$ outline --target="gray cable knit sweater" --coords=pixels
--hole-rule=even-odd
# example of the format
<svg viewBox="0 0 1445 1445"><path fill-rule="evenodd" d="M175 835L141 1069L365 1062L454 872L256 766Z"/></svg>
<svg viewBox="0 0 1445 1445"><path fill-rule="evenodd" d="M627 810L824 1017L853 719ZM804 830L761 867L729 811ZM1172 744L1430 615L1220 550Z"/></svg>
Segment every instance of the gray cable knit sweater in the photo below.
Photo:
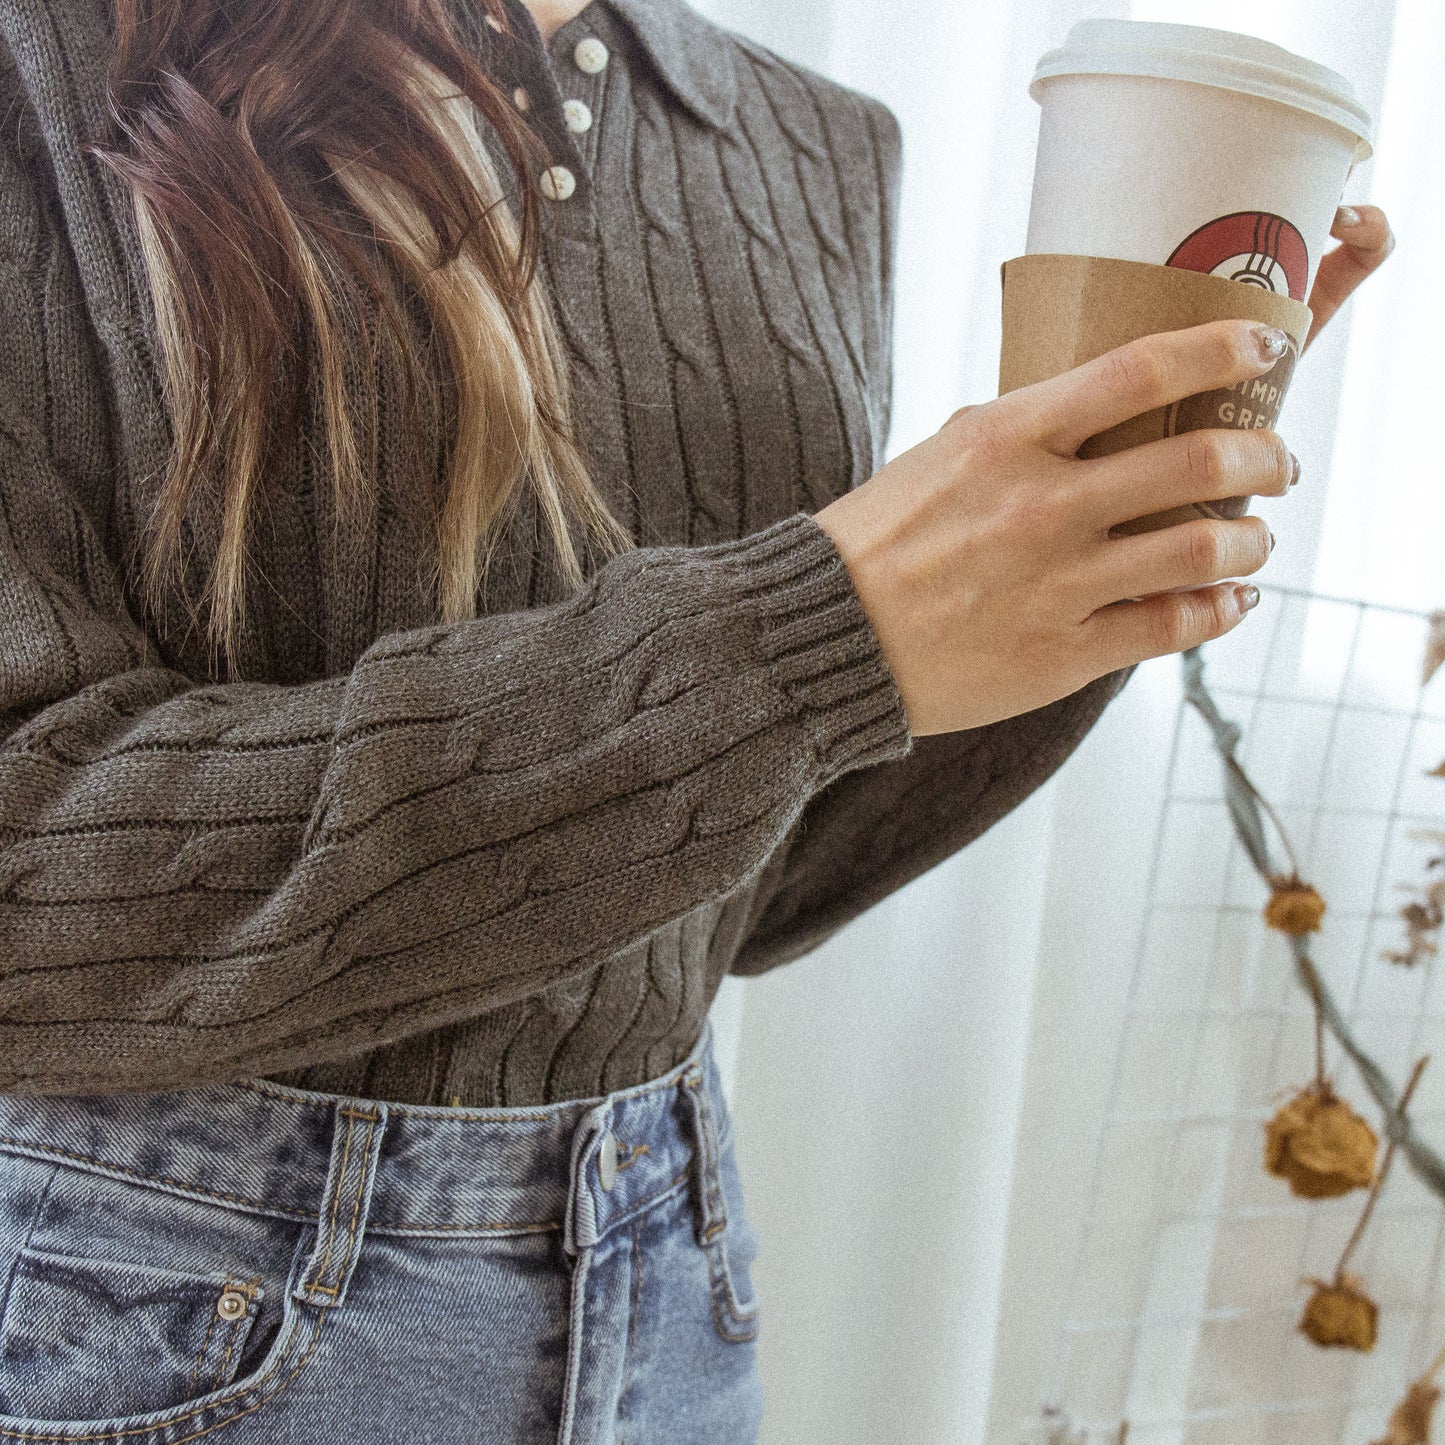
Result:
<svg viewBox="0 0 1445 1445"><path fill-rule="evenodd" d="M66 1092L160 1089L251 1076L384 1099L497 1106L591 1095L652 1077L685 1055L726 972L757 973L793 958L1008 813L1068 756L1128 675L1114 673L1053 706L971 733L912 741L894 683L840 557L808 514L874 472L887 434L899 130L887 110L714 27L677 0L596 0L545 48L520 3L509 38L456 0L463 25L578 185L550 210L545 269L572 361L581 433L603 493L639 543L570 597L550 571L525 508L507 532L479 620L443 626L425 584L428 527L406 459L395 409L369 419L378 501L369 516L338 526L314 433L269 481L252 544L259 572L238 679L212 677L195 636L146 635L127 568L169 446L151 308L127 195L81 147L101 126L109 0L0 0L0 1032L0 1090ZM608 64L584 70L574 48L589 36L607 46ZM594 123L569 131L563 101L584 101ZM446 426L426 416L439 464Z"/></svg>

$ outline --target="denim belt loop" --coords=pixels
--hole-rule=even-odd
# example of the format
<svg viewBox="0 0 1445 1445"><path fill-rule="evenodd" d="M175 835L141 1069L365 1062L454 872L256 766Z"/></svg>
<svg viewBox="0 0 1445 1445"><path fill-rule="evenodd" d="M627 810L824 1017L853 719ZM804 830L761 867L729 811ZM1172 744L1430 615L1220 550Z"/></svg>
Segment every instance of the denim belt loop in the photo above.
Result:
<svg viewBox="0 0 1445 1445"><path fill-rule="evenodd" d="M695 1142L694 1165L695 1230L699 1246L711 1245L727 1227L726 1207L720 1174L720 1145L706 1082L701 1069L695 1065L682 1077L681 1088L690 1107Z"/></svg>
<svg viewBox="0 0 1445 1445"><path fill-rule="evenodd" d="M600 1238L596 1199L591 1188L590 1179L602 1139L610 1128L611 1108L604 1104L587 1112L578 1123L573 1136L568 1201L563 1230L563 1249L568 1256L576 1256L581 1250L595 1246Z"/></svg>
<svg viewBox="0 0 1445 1445"><path fill-rule="evenodd" d="M335 1107L331 1154L313 1251L294 1293L298 1300L324 1308L341 1307L358 1257L367 1221L375 1173L387 1117L386 1105L374 1101L340 1100Z"/></svg>

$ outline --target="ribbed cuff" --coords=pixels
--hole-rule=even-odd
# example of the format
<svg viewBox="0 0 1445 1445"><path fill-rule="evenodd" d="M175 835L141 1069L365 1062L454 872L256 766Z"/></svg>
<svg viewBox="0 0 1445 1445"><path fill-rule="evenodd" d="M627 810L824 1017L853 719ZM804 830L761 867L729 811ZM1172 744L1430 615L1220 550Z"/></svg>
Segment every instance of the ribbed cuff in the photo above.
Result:
<svg viewBox="0 0 1445 1445"><path fill-rule="evenodd" d="M794 703L816 749L823 785L856 768L906 756L913 746L902 698L844 561L830 537L810 515L799 513L741 541L710 550L733 572L742 594L738 599L754 622L759 653L774 681Z"/></svg>

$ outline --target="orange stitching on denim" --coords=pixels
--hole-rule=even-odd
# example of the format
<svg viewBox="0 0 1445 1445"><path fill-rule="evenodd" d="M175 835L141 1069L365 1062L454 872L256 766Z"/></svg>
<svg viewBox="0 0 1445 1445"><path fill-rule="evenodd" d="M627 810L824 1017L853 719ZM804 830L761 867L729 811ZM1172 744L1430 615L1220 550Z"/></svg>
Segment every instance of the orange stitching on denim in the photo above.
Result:
<svg viewBox="0 0 1445 1445"><path fill-rule="evenodd" d="M227 1203L246 1205L264 1214L277 1215L307 1222L317 1221L318 1215L313 1212L271 1205L244 1196L228 1195L165 1176L152 1175L105 1160L23 1140L0 1136L0 1146L8 1145L24 1151L33 1150L42 1157L58 1156L77 1163L92 1165L150 1183L167 1185L182 1191Z"/></svg>
<svg viewBox="0 0 1445 1445"><path fill-rule="evenodd" d="M731 1287L730 1279L725 1274L721 1276L715 1267L714 1250L705 1251L708 1261L710 1301L716 1329L728 1343L748 1343L757 1337L757 1303L746 1313L739 1307ZM736 1328L722 1318L722 1305L718 1295L719 1289L725 1290L728 1296L729 1311L736 1322Z"/></svg>
<svg viewBox="0 0 1445 1445"><path fill-rule="evenodd" d="M369 1226L373 1232L387 1234L415 1234L465 1231L480 1234L527 1234L561 1230L561 1223L557 1221L489 1224L472 1224L468 1223L438 1224L387 1225L373 1220Z"/></svg>
<svg viewBox="0 0 1445 1445"><path fill-rule="evenodd" d="M629 1152L625 1160L620 1160L615 1167L620 1172L632 1166L641 1157L651 1152L647 1144L635 1146L628 1146Z"/></svg>
<svg viewBox="0 0 1445 1445"><path fill-rule="evenodd" d="M608 1222L608 1231L618 1228L626 1224L671 1195L687 1182L689 1174L685 1171L673 1179L669 1184L634 1204L624 1213Z"/></svg>
<svg viewBox="0 0 1445 1445"><path fill-rule="evenodd" d="M287 1360L284 1351L270 1371L229 1395L170 1420L150 1425L81 1436L44 1434L30 1431L12 1431L0 1426L0 1438L40 1442L44 1445L80 1445L84 1442L111 1441L137 1435L149 1434L185 1423L255 1391L280 1372ZM297 1379L319 1346L326 1317L324 1313L318 1317L313 1335L305 1354L290 1375L265 1397L225 1420L196 1433L179 1438L171 1445L184 1445L236 1422L270 1402Z"/></svg>
<svg viewBox="0 0 1445 1445"><path fill-rule="evenodd" d="M362 1200L372 1163L370 1156L373 1137L375 1133L375 1123L379 1116L374 1116L364 1145L359 1169L358 1186L353 1201L352 1213L348 1228L348 1237L346 1249L346 1259L350 1259L354 1249L359 1222Z"/></svg>
<svg viewBox="0 0 1445 1445"><path fill-rule="evenodd" d="M755 1322L759 1310L757 1297L749 1305L744 1306L738 1297L733 1284L731 1270L727 1262L725 1250L719 1246L717 1250L721 1282L727 1297L729 1309L736 1319L743 1322Z"/></svg>
<svg viewBox="0 0 1445 1445"><path fill-rule="evenodd" d="M619 1414L623 1414L635 1367L637 1330L641 1312L642 1266L640 1238L641 1230L640 1226L633 1231L634 1291L632 1318L630 1322L627 1370L623 1388L619 1398Z"/></svg>
<svg viewBox="0 0 1445 1445"><path fill-rule="evenodd" d="M188 1393L193 1391L197 1384L199 1373L206 1356L219 1314L218 1309L212 1309L208 1325L194 1366L188 1378L187 1388ZM232 1277L228 1272L223 1288L223 1294L232 1287Z"/></svg>
<svg viewBox="0 0 1445 1445"><path fill-rule="evenodd" d="M370 1155L371 1145L379 1115L361 1115L352 1117L371 1118L366 1139L361 1149L358 1183L349 1224L346 1245L338 1264L338 1283L333 1287L322 1286L319 1281L325 1274L324 1270L318 1271L318 1281L314 1287L334 1298L339 1295L341 1286L340 1276L348 1267L354 1250L362 1200L371 1164ZM345 1160L340 1177L345 1178ZM335 1208L333 1208L333 1226L335 1217ZM338 1202L340 1183L338 1179Z"/></svg>
<svg viewBox="0 0 1445 1445"><path fill-rule="evenodd" d="M249 1206L265 1215L289 1218L304 1223L319 1223L318 1211L295 1210L262 1202L248 1197L225 1194L164 1176L149 1175L102 1159L0 1136L0 1145L8 1144L21 1149L35 1149L44 1156L59 1155L80 1164L90 1164L125 1175L145 1183L167 1185L190 1194L222 1202ZM478 1233L537 1232L562 1228L557 1221L487 1224L373 1224L382 1233L419 1233L470 1230Z"/></svg>
<svg viewBox="0 0 1445 1445"><path fill-rule="evenodd" d="M250 1319L249 1306L254 1304L260 1281L260 1276L254 1276L248 1284L236 1288L248 1298L248 1314L234 1323L225 1355L216 1373L213 1389L224 1388L230 1361L236 1345L241 1336L243 1325Z"/></svg>
<svg viewBox="0 0 1445 1445"><path fill-rule="evenodd" d="M326 1226L326 1246L312 1281L304 1287L308 1291L320 1288L319 1282L324 1276L330 1257L335 1236L336 1218L339 1207L341 1183L345 1178L355 1124L354 1117L348 1120L347 1131L343 1151L343 1157L338 1172L333 1199L330 1222Z"/></svg>
<svg viewBox="0 0 1445 1445"><path fill-rule="evenodd" d="M712 1117L706 1092L698 1092L695 1101L698 1114L697 1122L700 1134L702 1178L699 1182L703 1208L711 1221L703 1230L703 1243L711 1243L727 1226L726 1202L721 1183L721 1145ZM697 1089L701 1081L699 1076L697 1082L689 1081L689 1087Z"/></svg>

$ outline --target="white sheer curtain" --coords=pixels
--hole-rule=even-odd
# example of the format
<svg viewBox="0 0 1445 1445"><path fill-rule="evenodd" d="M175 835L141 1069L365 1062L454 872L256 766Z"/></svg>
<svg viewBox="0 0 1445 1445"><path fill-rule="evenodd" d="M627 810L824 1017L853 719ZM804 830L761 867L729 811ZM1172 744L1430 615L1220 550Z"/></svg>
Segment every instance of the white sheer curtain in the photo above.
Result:
<svg viewBox="0 0 1445 1445"><path fill-rule="evenodd" d="M760 1265L768 1445L1012 1444L1008 1425L1041 1404L1057 1310L1119 1022L1119 981L1134 942L1176 690L1173 660L1146 665L1059 777L972 847L868 915L813 957L757 981L728 984L714 1017L734 1079L742 1165L765 1248ZM1445 492L1433 440L1436 377L1432 343L1445 327L1435 239L1445 233L1445 106L1437 79L1445 60L1445 16L1437 0L1161 0L909 0L694 0L717 20L891 105L904 125L906 171L898 295L895 452L934 430L956 406L995 394L1000 262L1022 251L1038 112L1025 90L1035 59L1083 16L1170 20L1236 29L1280 43L1345 72L1381 121L1377 162L1356 170L1347 197L1385 205L1401 239L1397 255L1308 356L1280 426L1303 461L1303 481L1290 498L1256 504L1280 538L1266 580L1427 607L1445 603L1437 549L1445 535ZM1082 1067L1068 1041L1095 1041Z"/></svg>

